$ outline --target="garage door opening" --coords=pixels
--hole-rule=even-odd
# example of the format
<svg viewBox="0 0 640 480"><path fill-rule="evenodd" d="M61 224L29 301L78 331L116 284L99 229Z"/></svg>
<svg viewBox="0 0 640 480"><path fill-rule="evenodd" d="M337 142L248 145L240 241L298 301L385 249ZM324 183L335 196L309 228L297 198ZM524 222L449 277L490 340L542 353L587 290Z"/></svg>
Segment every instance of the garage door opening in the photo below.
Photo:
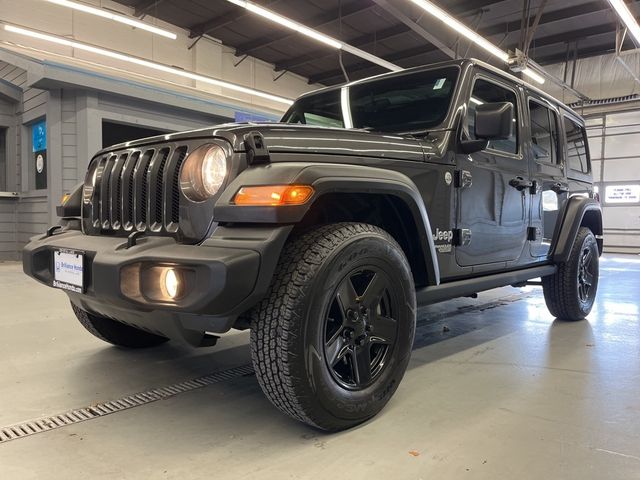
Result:
<svg viewBox="0 0 640 480"><path fill-rule="evenodd" d="M117 144L135 140L159 135L163 135L171 132L167 130L161 130L140 126L129 125L103 120L102 125L102 146L105 148Z"/></svg>

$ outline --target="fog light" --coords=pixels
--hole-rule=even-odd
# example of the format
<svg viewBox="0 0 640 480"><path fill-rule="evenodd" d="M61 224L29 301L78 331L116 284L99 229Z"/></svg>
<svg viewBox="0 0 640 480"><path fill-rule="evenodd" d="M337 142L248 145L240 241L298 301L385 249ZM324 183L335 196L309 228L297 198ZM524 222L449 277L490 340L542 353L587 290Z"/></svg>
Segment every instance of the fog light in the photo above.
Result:
<svg viewBox="0 0 640 480"><path fill-rule="evenodd" d="M165 268L162 282L163 292L164 294L171 299L174 299L178 297L180 292L181 287L181 283L180 278L178 273L175 269L171 268Z"/></svg>

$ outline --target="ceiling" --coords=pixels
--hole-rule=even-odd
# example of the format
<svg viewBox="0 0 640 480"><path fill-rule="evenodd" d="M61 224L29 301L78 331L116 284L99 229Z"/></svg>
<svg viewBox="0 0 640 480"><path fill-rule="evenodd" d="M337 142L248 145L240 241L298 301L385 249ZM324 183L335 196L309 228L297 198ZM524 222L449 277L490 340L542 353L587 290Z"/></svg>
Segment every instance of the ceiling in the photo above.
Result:
<svg viewBox="0 0 640 480"><path fill-rule="evenodd" d="M491 60L486 54L456 37L455 33L407 0L253 0L259 4L324 33L403 67L411 67L449 59L446 54L429 42L428 36L435 36L459 56L473 56L485 60ZM530 3L525 16L532 25L540 6L544 4L538 26L533 33L529 51L529 57L543 65L615 51L617 18L607 0L509 0L498 2L494 0L436 0L439 5L467 25L505 50L514 50L522 45L521 34L525 4ZM289 71L309 79L310 83L334 85L345 81L338 52L249 12L225 0L117 0L122 4L133 7L137 16L151 15L190 31L194 41L204 33L235 49L239 61L246 55L253 56L275 65L276 72ZM342 53L343 65L350 80L385 72L383 68L348 53ZM640 16L640 1L627 2L636 17ZM627 38L624 48L634 48L632 42Z"/></svg>

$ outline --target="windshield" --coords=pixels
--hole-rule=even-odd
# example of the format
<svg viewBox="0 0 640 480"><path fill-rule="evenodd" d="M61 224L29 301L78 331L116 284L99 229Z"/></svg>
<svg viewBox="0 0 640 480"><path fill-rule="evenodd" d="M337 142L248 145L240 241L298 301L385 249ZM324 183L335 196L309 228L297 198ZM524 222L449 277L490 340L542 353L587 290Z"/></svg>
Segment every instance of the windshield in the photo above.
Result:
<svg viewBox="0 0 640 480"><path fill-rule="evenodd" d="M364 82L350 87L349 94L351 125L347 123L347 127L367 129L375 131L396 133L418 131L432 129L440 125L446 118L451 102L459 72L457 66L449 68L413 73ZM342 110L340 89L336 89L299 99L283 117L283 123L345 128L345 120Z"/></svg>

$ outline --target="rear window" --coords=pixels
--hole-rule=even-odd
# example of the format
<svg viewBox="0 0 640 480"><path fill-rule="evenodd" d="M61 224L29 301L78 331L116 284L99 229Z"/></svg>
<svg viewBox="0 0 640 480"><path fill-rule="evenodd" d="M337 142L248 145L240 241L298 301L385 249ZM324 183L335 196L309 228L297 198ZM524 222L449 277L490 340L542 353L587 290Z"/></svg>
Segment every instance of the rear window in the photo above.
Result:
<svg viewBox="0 0 640 480"><path fill-rule="evenodd" d="M566 134L567 146L567 164L570 170L586 174L590 172L590 167L588 155L586 129L568 117L564 117L564 122Z"/></svg>

